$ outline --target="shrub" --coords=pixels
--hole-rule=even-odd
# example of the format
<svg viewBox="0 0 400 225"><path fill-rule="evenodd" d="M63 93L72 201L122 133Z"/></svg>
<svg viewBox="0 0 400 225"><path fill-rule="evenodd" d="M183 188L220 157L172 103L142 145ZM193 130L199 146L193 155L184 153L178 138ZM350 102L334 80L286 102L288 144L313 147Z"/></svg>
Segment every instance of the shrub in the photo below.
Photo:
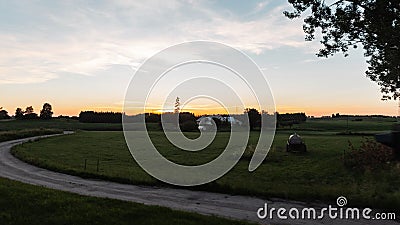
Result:
<svg viewBox="0 0 400 225"><path fill-rule="evenodd" d="M361 144L360 148L355 148L349 140L349 152L344 155L344 162L346 167L353 169L362 170L362 171L369 170L375 170L381 168L383 168L394 159L394 152L392 148L388 147L377 142L372 139L364 139Z"/></svg>

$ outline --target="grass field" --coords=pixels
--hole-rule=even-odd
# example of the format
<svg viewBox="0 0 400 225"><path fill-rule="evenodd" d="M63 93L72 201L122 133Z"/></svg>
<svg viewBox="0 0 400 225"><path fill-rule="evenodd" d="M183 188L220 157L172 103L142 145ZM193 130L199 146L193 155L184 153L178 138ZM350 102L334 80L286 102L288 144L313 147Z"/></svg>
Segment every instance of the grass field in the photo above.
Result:
<svg viewBox="0 0 400 225"><path fill-rule="evenodd" d="M353 117L349 117L349 119L344 118L322 119L311 119L307 120L307 122L294 125L292 129L296 130L307 131L322 131L345 132L347 131L352 132L359 132L368 133L381 132L387 130L391 130L394 123L398 121L394 118L373 118L363 117L362 121L358 121Z"/></svg>
<svg viewBox="0 0 400 225"><path fill-rule="evenodd" d="M24 130L20 130L4 131L0 131L0 142L12 140L17 139L25 138L29 137L45 135L61 133L64 131L60 129L26 129Z"/></svg>
<svg viewBox="0 0 400 225"><path fill-rule="evenodd" d="M194 225L213 224L217 225L246 224L248 223L241 221L233 221L221 218L177 211L162 207L152 206L146 206L142 204L126 202L116 200L83 196L21 183L2 178L0 178L0 224L5 225L26 225L39 224L43 225L66 224L84 225L109 224L120 225L124 224L147 225L170 225L183 224Z"/></svg>
<svg viewBox="0 0 400 225"><path fill-rule="evenodd" d="M277 197L302 200L313 200L333 201L339 196L347 196L351 205L396 209L400 208L400 164L393 163L388 169L371 172L359 172L350 170L343 165L343 152L348 149L348 140L357 146L364 137L358 136L347 136L335 135L330 132L314 132L308 131L304 136L309 152L305 154L290 154L285 152L285 145L288 135L286 131L277 132L272 149L264 163L255 171L250 174L247 170L249 160L243 159L228 174L216 181L198 188L203 190L269 197ZM126 146L122 132L79 132L72 135L41 140L35 143L27 143L12 149L15 155L33 164L50 169L86 177L94 177L128 183L165 185L158 182L141 169L133 160ZM161 153L173 161L190 165L201 164L215 158L224 148L230 133L219 133L216 140L205 150L198 152L192 152L180 151L170 144L161 132L154 131L150 133L155 145ZM249 143L249 149L254 148L258 138L257 133L252 133ZM196 136L196 133L187 133L186 136ZM97 173L97 160L99 160L99 170ZM86 171L84 167L85 158L87 162Z"/></svg>
<svg viewBox="0 0 400 225"><path fill-rule="evenodd" d="M278 128L278 130L287 131L299 130L305 132L309 131L338 132L344 132L348 131L353 132L378 132L391 129L396 119L392 118L365 118L361 121L354 121L351 117L348 121L344 118L336 118L334 119L309 119L306 123L296 124L290 129L288 127L282 128ZM51 129L74 130L105 131L118 131L122 130L122 125L117 123L81 123L77 120L71 119L63 119L55 118L51 120L22 120L0 121L0 131L22 130L29 129ZM152 124L148 124L148 129L154 131L160 130L157 124Z"/></svg>
<svg viewBox="0 0 400 225"><path fill-rule="evenodd" d="M77 120L69 119L61 119L56 118L49 120L39 120L41 119L34 120L22 120L0 121L0 131L9 131L31 129L51 129L72 130L92 130L115 131L122 130L122 125L117 123L81 123Z"/></svg>

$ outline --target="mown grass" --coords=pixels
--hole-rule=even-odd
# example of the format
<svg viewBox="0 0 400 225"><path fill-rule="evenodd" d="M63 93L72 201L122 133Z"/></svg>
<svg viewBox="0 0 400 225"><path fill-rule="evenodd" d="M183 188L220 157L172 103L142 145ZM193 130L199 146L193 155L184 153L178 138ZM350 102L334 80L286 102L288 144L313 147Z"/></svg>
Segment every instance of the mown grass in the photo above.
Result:
<svg viewBox="0 0 400 225"><path fill-rule="evenodd" d="M304 136L309 152L305 154L286 153L285 146L288 134L278 132L274 141L273 146L264 163L253 173L248 172L249 157L240 161L230 172L218 180L196 188L204 190L229 193L312 201L318 200L327 201L333 201L339 196L347 196L350 205L366 207L400 209L400 166L397 162L389 165L389 169L370 172L362 172L349 170L343 164L343 152L348 149L348 140L356 146L362 141L362 136L353 136L327 135L322 132L318 132L314 135L309 132ZM165 185L152 178L136 164L126 146L122 132L79 132L72 135L41 140L36 143L26 143L13 149L13 153L24 160L42 167L86 177L94 177L121 182L138 184ZM224 148L230 133L218 133L217 137L211 145L203 151L195 152L180 151L169 143L162 132L150 132L154 144L160 152L171 160L181 164L195 165L207 162L215 158ZM253 132L250 137L248 149L254 149L258 139L258 132ZM195 133L186 133L188 137L198 135ZM85 158L87 162L87 167L85 171L84 167ZM99 160L99 170L97 173L97 160Z"/></svg>
<svg viewBox="0 0 400 225"><path fill-rule="evenodd" d="M27 129L23 130L4 131L0 131L0 142L7 141L11 140L24 138L36 136L47 135L60 133L64 132L60 129Z"/></svg>
<svg viewBox="0 0 400 225"><path fill-rule="evenodd" d="M149 225L153 224L158 225L168 225L185 224L191 225L216 224L214 225L249 224L242 221L234 221L216 217L172 210L164 207L152 206L146 206L141 204L109 199L83 196L79 195L21 183L3 178L0 178L0 224L5 225L49 225L66 224L85 225L108 224L117 225L121 224Z"/></svg>

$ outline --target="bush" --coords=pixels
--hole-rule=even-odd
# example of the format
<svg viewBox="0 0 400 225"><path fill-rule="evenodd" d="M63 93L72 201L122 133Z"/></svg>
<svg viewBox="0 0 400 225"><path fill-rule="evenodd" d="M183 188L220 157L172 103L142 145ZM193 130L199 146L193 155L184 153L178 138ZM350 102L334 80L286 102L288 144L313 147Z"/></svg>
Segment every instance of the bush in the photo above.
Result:
<svg viewBox="0 0 400 225"><path fill-rule="evenodd" d="M392 148L388 147L377 142L371 139L364 139L361 144L360 148L355 148L349 140L349 152L344 155L344 160L345 166L350 168L364 171L367 170L375 170L381 168L383 168L394 159L394 152Z"/></svg>

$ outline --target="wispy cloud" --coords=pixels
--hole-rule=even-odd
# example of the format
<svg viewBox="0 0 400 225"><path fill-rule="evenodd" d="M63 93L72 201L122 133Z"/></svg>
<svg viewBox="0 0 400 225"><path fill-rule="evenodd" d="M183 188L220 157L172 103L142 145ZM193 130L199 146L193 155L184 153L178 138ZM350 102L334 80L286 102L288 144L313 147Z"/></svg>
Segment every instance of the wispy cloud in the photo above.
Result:
<svg viewBox="0 0 400 225"><path fill-rule="evenodd" d="M129 1L120 0L112 2L108 1L92 5L85 2L51 2L47 5L41 5L28 1L23 4L8 2L2 10L10 11L9 15L0 22L0 28L4 28L0 37L0 83L34 83L56 78L61 74L70 73L85 75L93 75L116 64L128 65L135 69L148 57L160 50L170 45L185 41L202 39L223 42L250 53L261 54L267 50L285 46L300 47L304 46L303 35L299 22L289 21L281 15L287 4L268 9L268 2L261 2L256 5L256 10L265 12L255 18L247 19L233 13L221 14L221 9L213 7L210 2L185 1L172 0L168 1Z"/></svg>

